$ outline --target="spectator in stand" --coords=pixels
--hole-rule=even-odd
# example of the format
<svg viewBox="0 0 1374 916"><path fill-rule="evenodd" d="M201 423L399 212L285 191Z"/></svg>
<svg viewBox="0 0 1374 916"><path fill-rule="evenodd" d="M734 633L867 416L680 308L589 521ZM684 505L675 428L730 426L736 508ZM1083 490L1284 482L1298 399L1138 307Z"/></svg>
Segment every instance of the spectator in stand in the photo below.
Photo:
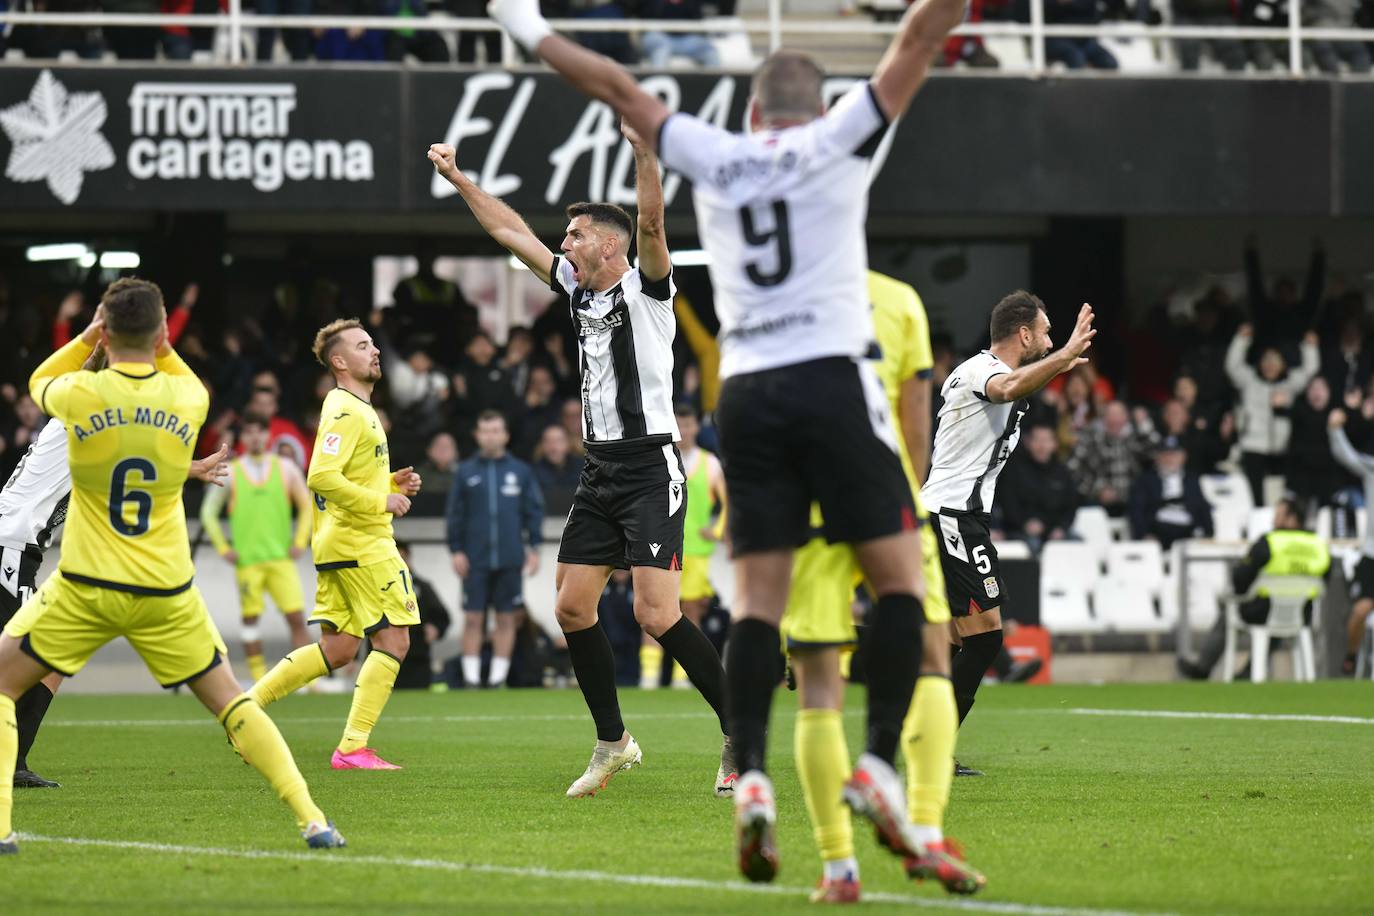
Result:
<svg viewBox="0 0 1374 916"><path fill-rule="evenodd" d="M288 457L304 470L308 470L312 446L301 429L291 420L278 414L280 386L273 374L269 372L260 372L254 378L254 389L244 410L244 414L254 414L270 418L269 429L270 450L278 454ZM241 445L235 451L242 453Z"/></svg>
<svg viewBox="0 0 1374 916"><path fill-rule="evenodd" d="M386 35L381 30L349 29L312 29L315 38L314 51L316 57L322 61L383 61L386 55ZM379 0L317 0L315 13L322 16L371 16L380 14Z"/></svg>
<svg viewBox="0 0 1374 916"><path fill-rule="evenodd" d="M418 470L424 483L423 493L434 493L441 496L446 500L456 478L459 458L459 453L456 440L452 434L446 431L440 431L431 438L425 450L426 460Z"/></svg>
<svg viewBox="0 0 1374 916"><path fill-rule="evenodd" d="M17 452L22 454L28 449L43 427L47 424L47 419L36 402L27 393L19 396L15 402L14 409L16 424L11 436L12 445Z"/></svg>
<svg viewBox="0 0 1374 916"><path fill-rule="evenodd" d="M224 332L221 341L221 350L212 361L210 380L218 396L222 401L233 404L246 402L252 391L253 360L245 353L242 330L231 328Z"/></svg>
<svg viewBox="0 0 1374 916"><path fill-rule="evenodd" d="M1180 39L1175 42L1181 67L1185 72L1198 70L1204 46L1208 46L1212 57L1228 71L1243 71L1246 63L1246 52L1240 40L1219 38L1206 41L1199 39ZM1175 25L1235 27L1237 23L1235 8L1231 0L1172 0L1173 21Z"/></svg>
<svg viewBox="0 0 1374 916"><path fill-rule="evenodd" d="M259 15L269 16L282 15L300 16L311 15L312 0L256 0L256 10ZM311 47L310 33L303 29L286 29L281 32L283 46L292 61L301 62L309 59ZM273 61L277 35L277 29L258 27L256 39L256 59L260 64Z"/></svg>
<svg viewBox="0 0 1374 916"><path fill-rule="evenodd" d="M485 331L478 330L468 342L465 354L452 378L454 397L453 408L460 417L472 417L488 410L495 410L507 415L511 414L516 403L515 393L507 372L496 359L498 349Z"/></svg>
<svg viewBox="0 0 1374 916"><path fill-rule="evenodd" d="M392 30L387 33L386 44L386 60L401 62L408 55L423 63L448 63L450 59L449 49L443 38L437 31L422 30ZM425 0L381 0L381 15L409 18L423 18L428 16L428 8Z"/></svg>
<svg viewBox="0 0 1374 916"><path fill-rule="evenodd" d="M1044 42L1046 61L1063 63L1069 70L1086 68L1118 70L1118 63L1114 55L1093 37L1047 37ZM1101 22L1098 0L1047 0L1044 4L1044 21L1048 24L1081 24L1092 25ZM1030 22L1029 3L1025 0L1016 0L1017 19L1023 22Z"/></svg>
<svg viewBox="0 0 1374 916"><path fill-rule="evenodd" d="M447 503L447 537L455 572L463 581L464 630L462 640L462 667L465 683L471 687L482 686L481 652L485 634L485 615L489 609L496 614L490 672L485 685L492 687L505 685L517 629L516 611L523 609L523 575L534 575L539 563L538 547L542 541L543 498L531 467L506 453L509 436L503 415L488 409L479 416L475 436L480 452L460 465Z"/></svg>
<svg viewBox="0 0 1374 916"><path fill-rule="evenodd" d="M1240 322L1236 305L1224 287L1214 286L1194 305L1192 326L1182 329L1176 339L1182 342L1182 351L1179 358L1179 375L1191 378L1196 386L1193 400L1185 403L1195 417L1205 417L1213 426L1232 405L1233 395L1230 382L1224 368L1225 354L1235 328Z"/></svg>
<svg viewBox="0 0 1374 916"><path fill-rule="evenodd" d="M15 26L8 40L8 45L22 51L27 58L56 58L65 52L73 52L82 59L99 59L103 52L100 29L93 27L41 25ZM8 5L0 0L0 13L11 7L14 12L45 13L101 13L101 5L93 0L19 0ZM5 26L0 26L0 58L4 55L6 48Z"/></svg>
<svg viewBox="0 0 1374 916"><path fill-rule="evenodd" d="M1322 356L1322 374L1329 384L1331 395L1336 398L1343 398L1345 393L1351 390L1363 390L1374 376L1374 354L1365 344L1365 334L1361 314L1355 314L1346 317L1341 323L1336 344L1326 349Z"/></svg>
<svg viewBox="0 0 1374 916"><path fill-rule="evenodd" d="M483 45L486 64L491 65L499 64L502 59L500 30L494 28L483 32L463 31L457 32L457 61L461 64L478 63L476 51L478 42ZM455 18L486 18L486 0L449 0L448 9Z"/></svg>
<svg viewBox="0 0 1374 916"><path fill-rule="evenodd" d="M1103 507L1114 517L1121 517L1126 511L1128 494L1132 483L1145 464L1153 445L1153 429L1147 424L1134 426L1125 404L1114 400L1104 408L1101 420L1084 430L1068 460L1068 466L1076 481L1079 494L1084 503Z"/></svg>
<svg viewBox="0 0 1374 916"><path fill-rule="evenodd" d="M1335 406L1327 380L1319 375L1309 381L1303 396L1295 403L1290 413L1290 434L1286 462L1286 490L1306 505L1335 506L1342 502L1337 497L1357 485L1333 456L1327 434L1329 414Z"/></svg>
<svg viewBox="0 0 1374 916"><path fill-rule="evenodd" d="M555 329L543 335L545 361L553 373L559 390L566 393L576 393L578 383L576 366L578 357L576 350L577 346L572 337L561 330ZM568 352L571 345L573 352Z"/></svg>
<svg viewBox="0 0 1374 916"><path fill-rule="evenodd" d="M583 443L582 412L582 405L580 400L576 398L569 398L562 404L560 424L566 432L572 453L583 457L587 453Z"/></svg>
<svg viewBox="0 0 1374 916"><path fill-rule="evenodd" d="M1239 393L1239 421L1242 470L1249 482L1255 504L1264 505L1263 489L1265 476L1282 474L1290 436L1290 412L1295 401L1319 368L1319 359L1316 334L1309 331L1303 339L1300 368L1289 371L1279 346L1268 345L1262 350L1258 372L1244 358L1254 335L1252 325L1244 324L1239 328L1226 355L1226 369Z"/></svg>
<svg viewBox="0 0 1374 916"><path fill-rule="evenodd" d="M1024 437L1023 446L1014 453L1005 471L1005 483L1000 487L1003 534L1008 538L1024 540L1037 555L1045 542L1069 537L1079 500L1074 481L1067 468L1056 456L1057 440L1054 429L1047 425L1036 425L1029 428Z"/></svg>
<svg viewBox="0 0 1374 916"><path fill-rule="evenodd" d="M1157 540L1166 552L1177 540L1195 537L1211 537L1214 532L1211 508L1202 492L1199 476L1186 468L1188 456L1182 439L1168 435L1160 442L1155 454L1154 466L1144 471L1131 485L1129 519L1132 538L1136 540Z"/></svg>
<svg viewBox="0 0 1374 916"><path fill-rule="evenodd" d="M399 555L410 571L410 584L422 623L410 626L410 648L402 662L394 685L396 689L429 690L435 679L433 652L451 626L452 619L436 588L425 579L415 574L415 567L412 562L410 544L397 538L396 545ZM424 485L428 488L430 481L426 477Z"/></svg>
<svg viewBox="0 0 1374 916"><path fill-rule="evenodd" d="M1374 609L1374 525L1367 529L1361 548L1361 556L1351 582L1349 594L1352 607L1348 623L1348 638L1347 653L1343 666L1343 673L1348 676L1354 673L1356 658L1363 639L1369 616ZM1343 467L1361 480L1367 505L1374 504L1374 457L1355 447L1345 429L1347 418L1345 411L1336 409L1329 414L1328 440L1333 454Z"/></svg>
<svg viewBox="0 0 1374 916"><path fill-rule="evenodd" d="M500 356L500 365L506 373L511 385L513 396L522 397L527 389L534 351L534 339L530 329L522 326L512 326L508 331L506 344Z"/></svg>
<svg viewBox="0 0 1374 916"><path fill-rule="evenodd" d="M1317 312L1321 304L1325 282L1326 263L1325 252L1320 239L1314 240L1305 285L1300 299L1297 285L1291 277L1281 276L1273 283L1272 292L1266 291L1256 239L1253 235L1246 240L1244 259L1254 338L1247 359L1254 360L1256 353L1268 348L1278 348L1287 362L1297 362L1298 342L1314 328Z"/></svg>
<svg viewBox="0 0 1374 916"><path fill-rule="evenodd" d="M439 249L431 241L423 239L416 243L417 272L399 282L393 292L393 306L386 315L392 339L398 347L425 347L441 363L451 367L457 362L470 339L480 328L477 309L467 301L458 285L437 275L434 268Z"/></svg>
<svg viewBox="0 0 1374 916"><path fill-rule="evenodd" d="M393 346L378 309L373 311L369 329L382 355L387 393L403 424L404 434L398 450L405 452L428 439L442 427L444 406L450 395L449 380L437 367L429 352L418 346L401 356Z"/></svg>
<svg viewBox="0 0 1374 916"><path fill-rule="evenodd" d="M1181 441L1188 456L1187 468L1199 475L1217 474L1217 465L1227 457L1235 441L1235 431L1233 415L1229 412L1224 415L1218 429L1212 429L1204 418L1194 418L1182 399L1174 398L1165 402L1161 411L1160 432L1165 437L1176 437Z"/></svg>
<svg viewBox="0 0 1374 916"><path fill-rule="evenodd" d="M1285 0L1239 0L1240 22L1242 26L1273 28L1286 27L1287 19ZM1266 72L1273 70L1282 54L1286 60L1287 50L1282 44L1273 41L1253 40L1244 42L1246 52L1255 71Z"/></svg>
<svg viewBox="0 0 1374 916"><path fill-rule="evenodd" d="M1315 62L1318 69L1327 74L1340 73L1342 61L1347 65L1352 74L1369 74L1374 66L1369 49L1363 41L1307 40L1304 48ZM1312 12L1310 26L1318 28L1354 28L1357 5L1356 0L1318 0L1310 6L1304 4L1303 12Z"/></svg>
<svg viewBox="0 0 1374 916"><path fill-rule="evenodd" d="M73 335L72 321L82 314L86 309L84 296L79 291L70 292L62 301L53 324L52 336L54 349L59 349L71 340ZM177 305L167 313L168 341L175 346L180 338L198 301L199 293L199 285L193 282L186 286Z"/></svg>
<svg viewBox="0 0 1374 916"><path fill-rule="evenodd" d="M561 407L553 374L546 366L535 364L530 370L518 426L518 433L514 450L519 457L525 458L533 455L546 428L559 422Z"/></svg>
<svg viewBox="0 0 1374 916"><path fill-rule="evenodd" d="M1063 458L1071 454L1083 432L1096 420L1097 412L1092 396L1091 385L1086 376L1074 371L1069 376L1059 394L1047 390L1042 392L1041 400L1056 411L1056 425L1059 455Z"/></svg>
<svg viewBox="0 0 1374 916"><path fill-rule="evenodd" d="M552 517L564 517L571 509L574 495L578 485L585 462L583 457L572 452L567 432L562 426L555 424L546 427L536 450L533 468L543 494L546 514Z"/></svg>
<svg viewBox="0 0 1374 916"><path fill-rule="evenodd" d="M546 18L561 18L623 20L627 18L624 7L618 2L600 2L596 0L541 0L540 6ZM626 32L578 32L573 34L576 41L591 50L604 55L624 65L633 65L639 63L639 57Z"/></svg>
<svg viewBox="0 0 1374 916"><path fill-rule="evenodd" d="M708 36L702 33L645 31L640 38L649 66L658 69L666 69L672 57L688 58L700 67L715 68L720 65L719 54ZM643 19L679 22L703 20L702 0L641 0L638 7L638 16Z"/></svg>

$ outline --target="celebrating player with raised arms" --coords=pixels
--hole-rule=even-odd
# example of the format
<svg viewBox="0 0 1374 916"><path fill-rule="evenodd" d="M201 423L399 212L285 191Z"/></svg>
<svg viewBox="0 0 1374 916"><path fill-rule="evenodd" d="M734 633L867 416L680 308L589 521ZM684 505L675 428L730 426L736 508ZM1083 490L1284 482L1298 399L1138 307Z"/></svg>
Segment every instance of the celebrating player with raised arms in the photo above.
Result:
<svg viewBox="0 0 1374 916"><path fill-rule="evenodd" d="M166 314L159 288L142 280L126 279L111 284L90 327L34 370L29 390L46 414L65 424L73 485L60 566L0 634L0 854L19 850L11 828L12 774L18 747L15 700L48 674L74 675L103 644L124 635L163 686L185 684L218 719L249 762L262 773L295 814L309 846L343 846L343 840L313 801L281 735L260 707L241 691L225 661L226 651L195 585L181 491L210 398L201 382L166 343ZM110 367L97 372L80 369L98 341L105 345Z"/></svg>
<svg viewBox="0 0 1374 916"><path fill-rule="evenodd" d="M915 510L881 384L866 358L874 338L866 286L866 222L869 161L889 124L906 110L951 30L963 20L965 0L920 0L909 8L871 80L859 82L826 112L819 64L804 54L782 50L771 55L755 74L749 111L751 135L735 135L689 115L672 112L619 65L552 32L534 0L495 0L487 8L511 36L585 93L611 105L638 134L652 142L666 165L691 179L699 231L711 261L710 273L720 322L722 388L717 412L727 484L737 589L726 663L732 739L741 773L735 795L740 868L752 880L772 880L778 867L773 831L777 808L764 766L766 730L776 678L780 622L786 609L794 550L809 537L811 504L819 502L828 541L851 543L877 600L870 624L868 747L854 771L849 798L859 811L874 820L893 851L907 858L925 854L907 822L902 787L893 765L920 664L925 613Z"/></svg>
<svg viewBox="0 0 1374 916"><path fill-rule="evenodd" d="M358 320L337 320L317 331L313 349L318 362L333 372L336 385L325 397L307 482L315 505L312 552L318 577L315 607L310 619L324 630L320 642L294 650L252 687L251 696L265 707L354 658L364 637L370 638L373 648L360 669L343 735L330 761L333 769L398 769L368 746L369 737L392 692L395 680L409 647L409 627L421 623L409 572L396 547L391 518L405 516L422 481L410 467L391 472L387 438L371 402L374 387L381 378L380 351Z"/></svg>
<svg viewBox="0 0 1374 916"><path fill-rule="evenodd" d="M639 134L626 128L636 158L637 226L623 209L610 204L578 203L567 208L569 223L558 257L549 251L512 209L484 192L457 168L453 146L434 144L428 154L438 171L454 185L485 230L556 291L569 296L570 315L579 339L584 444L588 456L561 541L558 560L556 611L580 686L596 726L598 741L586 770L567 790L569 796L593 795L618 771L639 764L642 751L623 723L618 702L612 646L597 616L598 601L613 568L633 570L636 621L677 661L720 719L723 734L729 735L724 712L724 671L710 640L680 610L679 601L687 491L681 457L674 444L680 437L672 405L674 320L672 268L664 230L663 198L657 159ZM732 794L736 775L729 737L723 743L714 789L717 797ZM628 259L631 235L637 236L639 267L631 269Z"/></svg>

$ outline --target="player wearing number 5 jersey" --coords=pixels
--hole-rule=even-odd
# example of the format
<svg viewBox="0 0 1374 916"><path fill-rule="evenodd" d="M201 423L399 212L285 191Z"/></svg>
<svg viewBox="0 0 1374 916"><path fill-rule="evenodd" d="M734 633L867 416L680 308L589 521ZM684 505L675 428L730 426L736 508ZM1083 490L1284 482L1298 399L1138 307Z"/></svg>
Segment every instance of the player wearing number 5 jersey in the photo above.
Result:
<svg viewBox="0 0 1374 916"><path fill-rule="evenodd" d="M102 645L121 635L139 652L154 677L166 687L184 683L213 712L242 751L293 810L310 846L344 845L313 800L284 742L270 719L238 687L225 661L224 647L195 585L180 491L210 398L203 385L166 343L166 313L157 286L128 278L109 286L90 328L39 366L30 379L30 392L45 412L65 425L73 486L59 571L48 579L0 635L0 853L17 853L18 843L11 829L11 782L17 745L14 699L50 672L74 675ZM98 373L80 369L97 342L104 343L111 365Z"/></svg>
<svg viewBox="0 0 1374 916"><path fill-rule="evenodd" d="M962 644L951 670L960 723L967 716L982 678L1002 648L1001 606L1007 597L990 531L990 517L997 479L1020 438L1020 421L1028 409L1025 399L1080 363L1094 336L1092 307L1083 304L1066 346L1051 354L1050 324L1042 302L1029 292L1014 291L993 308L990 320L991 347L959 365L945 381L930 472L920 497L938 525L940 556L956 638Z"/></svg>
<svg viewBox="0 0 1374 916"><path fill-rule="evenodd" d="M312 552L317 572L317 594L310 622L322 625L321 642L294 650L254 685L251 694L264 707L354 659L364 636L370 638L373 647L359 672L343 736L330 761L334 769L399 769L367 747L370 734L391 694L400 666L409 648L409 627L421 623L409 572L396 547L391 518L405 515L422 481L410 467L391 472L387 438L371 402L372 389L381 378L380 351L357 319L335 321L317 331L313 350L318 361L332 371L337 386L325 398L307 482L313 496L315 514Z"/></svg>

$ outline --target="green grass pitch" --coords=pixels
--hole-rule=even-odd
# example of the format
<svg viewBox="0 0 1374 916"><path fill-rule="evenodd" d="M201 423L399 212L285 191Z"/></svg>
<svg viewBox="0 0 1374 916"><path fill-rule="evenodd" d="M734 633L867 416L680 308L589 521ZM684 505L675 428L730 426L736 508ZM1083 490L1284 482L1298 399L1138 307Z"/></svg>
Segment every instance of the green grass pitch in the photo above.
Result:
<svg viewBox="0 0 1374 916"><path fill-rule="evenodd" d="M63 782L60 791L16 791L15 825L26 837L19 856L0 859L0 913L139 912L538 913L801 912L820 870L793 765L791 742L795 697L780 691L775 705L771 762L779 800L782 873L766 890L746 885L734 872L729 803L710 794L719 746L713 721L694 692L622 692L627 723L644 748L644 766L619 776L595 799L569 800L562 793L585 764L594 736L576 690L431 694L396 694L372 740L403 772L330 772L327 761L346 714L347 696L296 696L271 708L320 803L350 840L346 851L307 852L287 813L255 773L231 755L217 726L187 697L58 696L31 760L36 769ZM1075 710L1157 710L1356 718L1374 715L1374 684L988 687L960 738L959 757L989 775L955 782L947 827L990 878L987 890L965 904L935 886L911 884L865 829L856 837L868 911L969 909L1005 913L1349 913L1374 911L1374 722L1159 717L1089 714ZM862 692L854 690L847 719L851 753L861 748Z"/></svg>

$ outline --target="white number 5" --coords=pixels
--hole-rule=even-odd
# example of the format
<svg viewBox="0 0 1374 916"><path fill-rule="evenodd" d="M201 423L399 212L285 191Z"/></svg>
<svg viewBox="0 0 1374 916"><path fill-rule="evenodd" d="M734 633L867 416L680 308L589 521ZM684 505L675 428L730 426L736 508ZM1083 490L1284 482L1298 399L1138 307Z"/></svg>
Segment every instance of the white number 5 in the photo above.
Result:
<svg viewBox="0 0 1374 916"><path fill-rule="evenodd" d="M979 573L986 575L991 571L991 561L985 553L986 549L986 545L979 545L974 547L971 553L973 558L975 567Z"/></svg>

